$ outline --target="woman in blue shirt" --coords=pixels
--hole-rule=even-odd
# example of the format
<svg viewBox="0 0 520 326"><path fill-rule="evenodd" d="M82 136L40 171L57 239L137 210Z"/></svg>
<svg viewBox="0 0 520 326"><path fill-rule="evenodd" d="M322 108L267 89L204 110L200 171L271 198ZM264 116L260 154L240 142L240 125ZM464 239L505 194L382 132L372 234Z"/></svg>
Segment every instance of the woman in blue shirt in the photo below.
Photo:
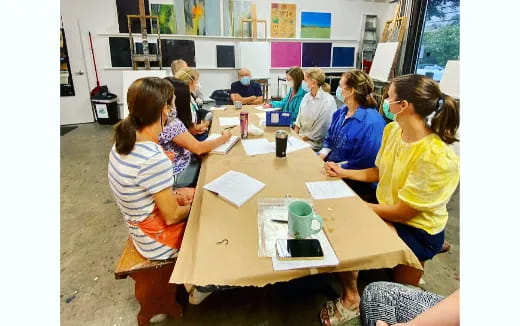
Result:
<svg viewBox="0 0 520 326"><path fill-rule="evenodd" d="M304 96L307 92L302 89L301 85L304 78L304 73L300 67L294 66L286 71L286 79L290 88L287 95L280 101L274 101L271 103L273 108L282 108L282 112L291 112L291 126L293 125L298 115L300 104Z"/></svg>
<svg viewBox="0 0 520 326"><path fill-rule="evenodd" d="M348 169L364 169L374 167L376 156L380 147L383 131L386 124L384 119L376 109L377 105L375 100L371 94L374 88L373 80L362 70L354 70L343 74L336 92L336 97L345 104L334 113L331 124L319 155L325 161L340 163L341 167ZM370 202L375 202L375 184L361 182L349 180L344 180L363 200Z"/></svg>

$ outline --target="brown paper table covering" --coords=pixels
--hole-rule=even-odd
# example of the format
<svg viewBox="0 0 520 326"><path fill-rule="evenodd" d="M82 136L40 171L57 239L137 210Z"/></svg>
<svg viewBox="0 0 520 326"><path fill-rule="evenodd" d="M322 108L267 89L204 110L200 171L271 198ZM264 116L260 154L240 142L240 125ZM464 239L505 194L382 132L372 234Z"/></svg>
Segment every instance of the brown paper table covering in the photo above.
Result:
<svg viewBox="0 0 520 326"><path fill-rule="evenodd" d="M324 230L340 262L339 266L285 271L273 271L271 258L258 257L257 199L283 197L288 194L292 197L311 198L304 182L334 180L338 178L327 177L323 169L323 162L309 147L286 155L286 159L276 159L274 153L251 156L246 155L240 140L226 155L210 154L204 157L193 204L180 250L170 281L177 284L255 286L262 286L318 273L329 273L343 271L391 268L399 264L409 265L419 270L423 270L417 258L400 238L358 197L321 200L313 200L317 212L324 220ZM237 208L202 187L229 170L242 172L266 184L264 188L242 206ZM249 122L259 126L258 110L251 106L246 106L240 111L229 105L227 111L215 111L211 132L220 133L219 117L239 116L241 111L249 112ZM290 128L266 127L263 136L249 136L248 139L264 137L273 142L275 130L284 129L294 136ZM240 135L240 127L236 126L231 131L233 135ZM228 244L216 244L224 239L228 239Z"/></svg>

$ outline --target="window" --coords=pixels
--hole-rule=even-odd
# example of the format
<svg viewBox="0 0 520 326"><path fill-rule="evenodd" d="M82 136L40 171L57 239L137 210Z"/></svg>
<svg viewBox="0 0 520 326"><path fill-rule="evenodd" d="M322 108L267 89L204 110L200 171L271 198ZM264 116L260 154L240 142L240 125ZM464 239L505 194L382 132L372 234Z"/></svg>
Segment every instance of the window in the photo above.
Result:
<svg viewBox="0 0 520 326"><path fill-rule="evenodd" d="M424 26L419 47L416 73L431 77L438 82L441 79L448 60L459 60L460 30L460 0L428 0L425 15Z"/></svg>

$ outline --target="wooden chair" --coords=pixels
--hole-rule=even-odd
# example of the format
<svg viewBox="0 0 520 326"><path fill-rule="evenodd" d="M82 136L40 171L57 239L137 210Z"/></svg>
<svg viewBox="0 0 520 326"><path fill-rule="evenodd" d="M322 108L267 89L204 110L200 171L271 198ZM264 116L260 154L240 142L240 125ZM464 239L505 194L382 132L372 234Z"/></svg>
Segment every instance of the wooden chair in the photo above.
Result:
<svg viewBox="0 0 520 326"><path fill-rule="evenodd" d="M141 307L137 315L138 326L146 326L150 324L150 320L154 315L163 313L175 317L181 317L183 314L183 309L181 305L176 302L176 285L168 283L175 264L176 259L163 261L150 261L142 257L135 248L132 240L128 237L125 247L116 267L114 274L116 279L123 279L129 276L135 281L135 296Z"/></svg>

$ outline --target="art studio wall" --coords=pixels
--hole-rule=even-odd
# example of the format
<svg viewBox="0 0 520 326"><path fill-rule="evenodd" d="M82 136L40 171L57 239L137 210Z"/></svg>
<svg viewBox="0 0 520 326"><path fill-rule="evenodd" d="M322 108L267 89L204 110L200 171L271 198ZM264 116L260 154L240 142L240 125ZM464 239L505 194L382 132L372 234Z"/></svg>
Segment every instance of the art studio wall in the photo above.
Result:
<svg viewBox="0 0 520 326"><path fill-rule="evenodd" d="M296 4L296 25L295 38L271 39L271 27L270 22L271 12L271 1L261 0L252 0L257 6L257 13L258 19L267 19L267 42L295 42L312 43L329 42L334 47L358 47L361 34L362 15L367 14L378 14L378 34L381 34L385 21L392 18L395 8L395 4L358 0L327 0L327 6L323 6L323 1L307 0L284 1L280 0L272 2ZM119 33L119 27L116 0L109 1L103 0L91 0L87 2L79 0L70 0L76 2L74 15L79 17L77 27L81 35L88 79L90 88L95 88L95 76L88 37L88 31L92 34L98 72L101 83L108 85L111 92L117 94L121 104L124 95L122 76L124 71L132 68L113 68L112 63L109 42L110 38L126 36ZM229 53L231 46L235 46L234 52L238 57L240 42L246 41L239 38L214 36L196 36L188 35L178 36L162 35L162 40L195 40L195 55L197 67L201 74L200 81L204 95L208 97L213 90L228 87L235 80L240 63L239 57L235 60L236 68L226 67L221 65L231 66L231 62L217 62L216 52ZM314 39L300 38L301 32L301 11L306 12L331 12L330 39ZM285 68L272 66L268 74L271 79L270 95L277 95L277 77L285 77ZM344 62L331 57L330 61L331 68L325 68L325 72L343 72L347 68L332 68L333 62ZM263 26L259 23L259 36L263 36ZM344 53L350 54L349 50L339 50L331 52ZM170 76L169 67L164 67ZM204 57L203 53L212 53ZM224 46L217 50L217 45ZM134 1L137 5L138 0L125 0ZM221 1L221 6L225 0L213 0ZM176 12L183 8L175 8ZM217 68L218 63L222 68ZM179 21L177 28L179 32Z"/></svg>

